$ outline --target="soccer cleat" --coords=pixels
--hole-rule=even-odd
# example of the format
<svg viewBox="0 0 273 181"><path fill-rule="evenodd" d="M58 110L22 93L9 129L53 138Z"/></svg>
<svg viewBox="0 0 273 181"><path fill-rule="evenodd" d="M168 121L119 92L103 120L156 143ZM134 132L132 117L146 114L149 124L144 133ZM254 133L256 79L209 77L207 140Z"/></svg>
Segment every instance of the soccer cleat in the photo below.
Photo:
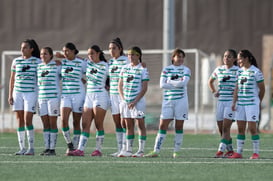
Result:
<svg viewBox="0 0 273 181"><path fill-rule="evenodd" d="M50 151L50 149L46 149L41 153L39 154L42 156L46 155L46 153Z"/></svg>
<svg viewBox="0 0 273 181"><path fill-rule="evenodd" d="M151 151L151 152L143 156L146 157L159 157L159 153L155 152L156 151Z"/></svg>
<svg viewBox="0 0 273 181"><path fill-rule="evenodd" d="M180 154L178 152L174 152L172 157L175 158L181 157L180 156Z"/></svg>
<svg viewBox="0 0 273 181"><path fill-rule="evenodd" d="M30 149L29 149L23 154L26 155L33 156L34 154L34 149L32 148Z"/></svg>
<svg viewBox="0 0 273 181"><path fill-rule="evenodd" d="M55 150L53 149L54 150L50 150L46 153L44 154L47 156L55 156L56 154Z"/></svg>
<svg viewBox="0 0 273 181"><path fill-rule="evenodd" d="M226 158L233 155L234 153L234 151L229 151L225 153L224 156Z"/></svg>
<svg viewBox="0 0 273 181"><path fill-rule="evenodd" d="M249 158L252 159L259 159L259 154L255 153L253 153L253 155Z"/></svg>
<svg viewBox="0 0 273 181"><path fill-rule="evenodd" d="M98 156L98 157L102 156L102 153L98 150L96 150L92 152L91 155L92 156Z"/></svg>
<svg viewBox="0 0 273 181"><path fill-rule="evenodd" d="M117 156L120 157L131 157L132 156L132 152L126 151L121 151L121 153Z"/></svg>
<svg viewBox="0 0 273 181"><path fill-rule="evenodd" d="M230 159L241 159L242 158L242 154L236 153L238 152L234 152L233 155L228 157Z"/></svg>
<svg viewBox="0 0 273 181"><path fill-rule="evenodd" d="M119 151L112 154L110 154L110 156L115 157L119 157L117 156L121 153L119 152Z"/></svg>
<svg viewBox="0 0 273 181"><path fill-rule="evenodd" d="M19 150L19 151L14 154L16 155L25 155L23 154L27 151L24 149L23 149Z"/></svg>
<svg viewBox="0 0 273 181"><path fill-rule="evenodd" d="M134 157L143 157L144 156L144 152L143 151L139 151L135 153L131 156Z"/></svg>
<svg viewBox="0 0 273 181"><path fill-rule="evenodd" d="M214 157L215 158L223 158L224 154L223 152L219 151L217 151Z"/></svg>
<svg viewBox="0 0 273 181"><path fill-rule="evenodd" d="M77 149L73 151L71 151L66 155L69 156L84 156L84 151L82 151Z"/></svg>
<svg viewBox="0 0 273 181"><path fill-rule="evenodd" d="M66 151L66 155L69 156L68 154L71 152L75 151L73 144L74 143L68 143L67 146L68 147Z"/></svg>

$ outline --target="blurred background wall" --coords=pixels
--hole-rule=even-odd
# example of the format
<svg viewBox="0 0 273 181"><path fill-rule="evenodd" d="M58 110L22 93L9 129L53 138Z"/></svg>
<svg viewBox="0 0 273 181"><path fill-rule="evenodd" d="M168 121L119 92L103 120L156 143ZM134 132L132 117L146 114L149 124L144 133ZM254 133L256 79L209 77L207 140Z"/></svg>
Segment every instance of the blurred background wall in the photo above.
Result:
<svg viewBox="0 0 273 181"><path fill-rule="evenodd" d="M21 41L27 38L34 38L38 42L40 46L50 46L56 49L61 49L64 44L69 41L73 42L77 45L79 49L85 50L92 44L98 44L104 49L108 49L108 42L117 36L121 38L126 48L132 45L137 45L144 49L162 49L163 12L163 0L66 0L0 0L0 52L4 50L19 50ZM266 34L273 34L273 0L187 0L187 14L183 13L183 0L175 0L175 46L183 48L197 48L209 53L222 54L224 50L228 48L243 49L248 49L252 51L259 61L261 61L262 55L262 37ZM187 22L183 25L183 15Z"/></svg>
<svg viewBox="0 0 273 181"><path fill-rule="evenodd" d="M0 52L7 50L20 50L20 43L27 38L32 38L36 40L40 47L49 46L56 50L61 50L65 42L74 42L79 50L87 50L89 46L96 44L106 51L109 43L113 38L120 37L125 49L135 44L143 49L163 49L163 12L164 0L46 0L0 0ZM207 79L213 68L221 62L221 57L225 50L231 48L238 50L249 49L257 59L259 66L263 71L268 90L272 90L270 82L272 76L273 36L273 0L174 0L174 47L179 47L183 49L198 49L210 56L210 63L201 60L199 72L200 84L198 104L201 108L197 111L204 113L200 117L201 122L198 126L197 117L190 116L191 121L196 121L195 127L211 124L205 121L211 121L213 130L215 125L213 114L213 100L207 87ZM161 93L158 86L160 74L162 67L162 54L145 55L144 59L151 75L147 96L150 116L152 120L157 121L160 113L161 99ZM186 65L190 67L193 75L189 84L189 107L194 109L196 105L195 89L196 91L195 62L196 55L187 54ZM9 57L5 68L7 73L1 80L5 79L5 97L7 96L10 65L13 57ZM269 125L271 106L268 106L265 125ZM205 118L205 113L209 113L213 117ZM270 97L264 102L269 105ZM2 76L3 67L1 67L0 72ZM203 108L209 106L209 111ZM6 101L4 107L8 107Z"/></svg>

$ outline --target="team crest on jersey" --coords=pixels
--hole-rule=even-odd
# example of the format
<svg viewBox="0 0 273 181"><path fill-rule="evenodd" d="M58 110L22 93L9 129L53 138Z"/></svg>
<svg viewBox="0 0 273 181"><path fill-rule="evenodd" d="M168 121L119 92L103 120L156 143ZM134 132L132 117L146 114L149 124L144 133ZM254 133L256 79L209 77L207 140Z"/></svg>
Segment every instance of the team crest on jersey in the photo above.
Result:
<svg viewBox="0 0 273 181"><path fill-rule="evenodd" d="M65 73L68 73L73 71L73 68L72 67L68 67L65 69Z"/></svg>
<svg viewBox="0 0 273 181"><path fill-rule="evenodd" d="M132 75L128 75L127 80L126 78L126 82L131 82L134 78L134 76Z"/></svg>
<svg viewBox="0 0 273 181"><path fill-rule="evenodd" d="M247 78L245 77L244 77L240 80L240 84L243 84L247 82Z"/></svg>
<svg viewBox="0 0 273 181"><path fill-rule="evenodd" d="M137 69L135 71L136 74L140 74L141 72L141 70Z"/></svg>
<svg viewBox="0 0 273 181"><path fill-rule="evenodd" d="M105 65L101 64L99 64L99 68L101 69L105 69Z"/></svg>
<svg viewBox="0 0 273 181"><path fill-rule="evenodd" d="M119 69L117 68L119 67L115 66L111 69L111 73L113 73Z"/></svg>
<svg viewBox="0 0 273 181"><path fill-rule="evenodd" d="M253 76L254 74L253 70L252 72L251 70L248 74L249 76Z"/></svg>
<svg viewBox="0 0 273 181"><path fill-rule="evenodd" d="M25 72L30 69L30 66L28 65L24 65L22 69L22 72Z"/></svg>
<svg viewBox="0 0 273 181"><path fill-rule="evenodd" d="M231 77L228 75L229 76L224 76L222 80L223 82L227 82L225 81L230 80Z"/></svg>
<svg viewBox="0 0 273 181"><path fill-rule="evenodd" d="M171 76L171 80L175 80L179 78L178 74L173 75Z"/></svg>
<svg viewBox="0 0 273 181"><path fill-rule="evenodd" d="M49 74L49 71L47 69L45 72L44 70L41 74L41 77L44 77Z"/></svg>
<svg viewBox="0 0 273 181"><path fill-rule="evenodd" d="M90 74L95 74L99 71L97 69L93 68L90 70Z"/></svg>

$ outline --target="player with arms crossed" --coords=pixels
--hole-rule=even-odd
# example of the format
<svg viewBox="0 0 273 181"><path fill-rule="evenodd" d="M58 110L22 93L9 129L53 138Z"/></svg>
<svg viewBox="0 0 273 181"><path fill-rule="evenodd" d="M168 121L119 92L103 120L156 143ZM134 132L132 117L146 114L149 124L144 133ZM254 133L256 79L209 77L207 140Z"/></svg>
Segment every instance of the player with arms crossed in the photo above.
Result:
<svg viewBox="0 0 273 181"><path fill-rule="evenodd" d="M166 137L168 126L171 121L175 120L175 132L174 143L173 158L177 158L179 156L179 152L183 142L183 128L184 120L188 120L188 104L187 85L189 81L191 76L191 72L189 68L183 65L184 63L185 54L183 50L179 49L175 49L172 54L172 64L164 68L161 74L160 81L160 86L163 90L163 99L159 126L159 130L156 137L155 141L154 150L148 154L143 157L158 157L163 143Z"/></svg>

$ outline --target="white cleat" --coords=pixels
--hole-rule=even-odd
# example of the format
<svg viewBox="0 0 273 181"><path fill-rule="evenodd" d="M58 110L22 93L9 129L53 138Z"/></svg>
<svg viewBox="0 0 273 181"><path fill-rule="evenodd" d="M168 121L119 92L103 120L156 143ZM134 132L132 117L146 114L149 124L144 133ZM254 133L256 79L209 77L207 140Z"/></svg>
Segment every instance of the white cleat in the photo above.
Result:
<svg viewBox="0 0 273 181"><path fill-rule="evenodd" d="M132 156L132 152L126 151L121 151L121 153L116 157L131 157Z"/></svg>
<svg viewBox="0 0 273 181"><path fill-rule="evenodd" d="M131 156L134 157L139 157L137 158L142 157L144 156L144 152L143 151L139 151L135 153Z"/></svg>

